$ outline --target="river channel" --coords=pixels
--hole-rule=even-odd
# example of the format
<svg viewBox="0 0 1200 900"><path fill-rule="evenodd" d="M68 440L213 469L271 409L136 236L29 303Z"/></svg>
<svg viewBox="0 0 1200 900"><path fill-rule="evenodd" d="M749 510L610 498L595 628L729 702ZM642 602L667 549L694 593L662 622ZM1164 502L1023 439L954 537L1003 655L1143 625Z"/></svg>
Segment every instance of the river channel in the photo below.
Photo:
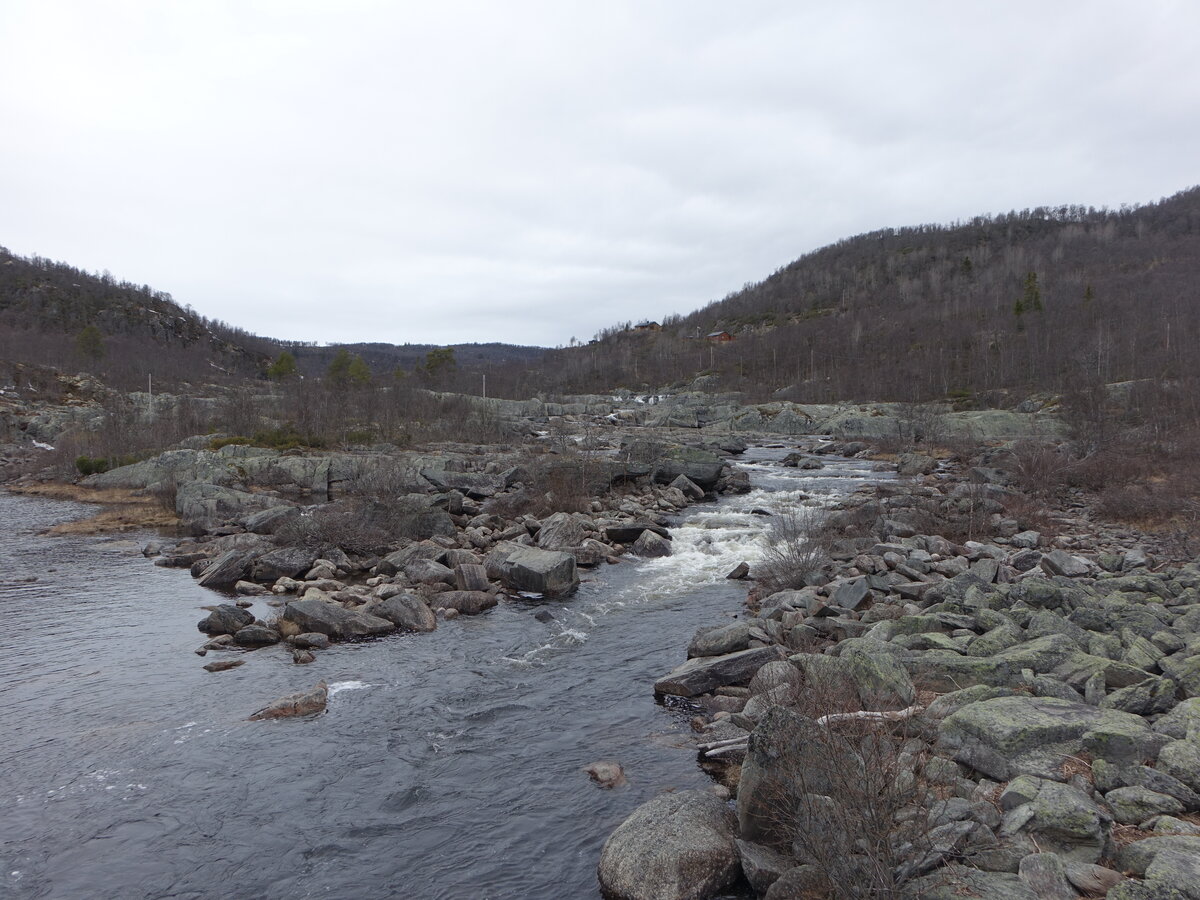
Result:
<svg viewBox="0 0 1200 900"><path fill-rule="evenodd" d="M662 790L707 787L688 739L689 711L656 704L651 683L679 663L695 629L740 615L747 586L723 578L737 563L758 558L769 511L794 503L821 505L879 474L865 462L827 458L824 470L782 469L783 448L755 448L738 462L751 471L752 493L688 509L672 531L675 553L666 559L624 562L589 572L576 596L564 602L508 601L479 617L443 622L429 635L397 635L322 651L313 665L297 666L281 646L254 651L239 669L209 674L192 651L204 641L194 625L218 596L197 586L186 572L153 567L128 539L46 538L39 531L85 513L80 505L0 494L0 898L415 898L419 900L598 898L595 870L603 840L635 807ZM328 711L317 718L249 723L248 714L283 694L309 688L322 678L331 685ZM580 769L601 758L621 761L630 784L612 791L597 788ZM544 623L533 615L543 608L555 617Z"/></svg>

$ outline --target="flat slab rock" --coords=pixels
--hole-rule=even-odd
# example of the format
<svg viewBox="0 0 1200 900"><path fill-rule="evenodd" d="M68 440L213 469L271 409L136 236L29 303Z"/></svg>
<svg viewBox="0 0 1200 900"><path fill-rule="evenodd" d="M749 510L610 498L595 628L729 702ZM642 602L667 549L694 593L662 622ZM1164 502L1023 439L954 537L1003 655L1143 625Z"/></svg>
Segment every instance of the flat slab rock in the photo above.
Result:
<svg viewBox="0 0 1200 900"><path fill-rule="evenodd" d="M1056 698L1016 695L971 703L948 716L940 725L940 742L955 753L955 759L997 780L1006 781L1020 773L1049 777L1068 755L1079 755L1086 747L1095 755L1104 755L1113 743L1121 753L1144 737L1146 746L1152 746L1156 737L1139 716Z"/></svg>
<svg viewBox="0 0 1200 900"><path fill-rule="evenodd" d="M762 666L769 662L786 658L782 650L774 646L754 648L719 656L697 657L689 660L655 682L655 693L660 694L689 697L709 692L721 686L746 684Z"/></svg>

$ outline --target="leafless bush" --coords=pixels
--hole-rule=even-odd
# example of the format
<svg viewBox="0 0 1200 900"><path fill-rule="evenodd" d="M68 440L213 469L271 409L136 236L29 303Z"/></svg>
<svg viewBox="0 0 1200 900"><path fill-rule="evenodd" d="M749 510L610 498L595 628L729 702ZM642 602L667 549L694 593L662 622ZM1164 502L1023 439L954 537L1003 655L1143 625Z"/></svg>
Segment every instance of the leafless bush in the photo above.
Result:
<svg viewBox="0 0 1200 900"><path fill-rule="evenodd" d="M829 561L828 553L830 536L823 526L823 517L819 511L801 507L792 507L773 517L767 537L767 547L762 559L755 568L755 577L766 594L803 587L811 576L820 571Z"/></svg>
<svg viewBox="0 0 1200 900"><path fill-rule="evenodd" d="M934 798L924 773L928 745L915 735L909 718L887 720L853 715L861 709L855 689L845 678L809 676L785 728L775 730L772 746L759 745L758 752L770 760L767 779L757 782L756 821L784 852L790 852L799 864L813 865L825 882L820 896L848 900L870 897L898 898L903 881L927 869L929 809Z"/></svg>
<svg viewBox="0 0 1200 900"><path fill-rule="evenodd" d="M1011 449L1009 456L1009 467L1018 485L1027 493L1044 495L1057 490L1065 484L1072 469L1078 466L1079 460L1072 454L1067 446L1031 440L1017 441Z"/></svg>
<svg viewBox="0 0 1200 900"><path fill-rule="evenodd" d="M163 509L173 514L176 510L176 499L178 491L178 485L174 477L170 477L148 489L147 493L154 498L155 502Z"/></svg>
<svg viewBox="0 0 1200 900"><path fill-rule="evenodd" d="M589 512L594 491L599 486L594 483L595 474L589 457L583 454L568 453L551 459L531 457L520 465L523 472L521 487L516 490L498 495L489 500L486 507L488 512L507 518L528 514L541 517L558 512Z"/></svg>
<svg viewBox="0 0 1200 900"><path fill-rule="evenodd" d="M386 501L364 498L353 498L320 506L286 524L276 535L276 542L282 546L299 546L319 553L336 547L349 554L368 556L386 552L400 539L428 537L431 509L418 499L399 497Z"/></svg>

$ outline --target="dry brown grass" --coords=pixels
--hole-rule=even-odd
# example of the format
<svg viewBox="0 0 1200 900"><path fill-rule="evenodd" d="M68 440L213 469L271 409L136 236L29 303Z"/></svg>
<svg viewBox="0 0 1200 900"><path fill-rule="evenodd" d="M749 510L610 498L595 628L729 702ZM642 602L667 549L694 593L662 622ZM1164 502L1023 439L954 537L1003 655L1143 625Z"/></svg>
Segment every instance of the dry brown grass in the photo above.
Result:
<svg viewBox="0 0 1200 900"><path fill-rule="evenodd" d="M69 483L48 482L44 483L10 486L9 490L15 493L52 499L102 505L101 509L91 516L54 526L45 533L53 535L89 535L178 526L179 520L174 512L164 507L160 498L129 489L97 489Z"/></svg>

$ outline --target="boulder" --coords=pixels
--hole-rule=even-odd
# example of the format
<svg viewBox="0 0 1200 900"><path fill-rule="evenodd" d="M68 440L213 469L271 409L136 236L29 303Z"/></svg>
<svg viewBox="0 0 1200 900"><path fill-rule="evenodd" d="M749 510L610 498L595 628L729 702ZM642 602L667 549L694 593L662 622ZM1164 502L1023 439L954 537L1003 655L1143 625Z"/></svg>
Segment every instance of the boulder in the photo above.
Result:
<svg viewBox="0 0 1200 900"><path fill-rule="evenodd" d="M645 558L663 557L671 555L672 546L669 540L647 529L637 539L632 546L631 550L633 554Z"/></svg>
<svg viewBox="0 0 1200 900"><path fill-rule="evenodd" d="M768 662L784 658L784 652L777 646L771 646L749 649L719 656L697 657L689 660L656 682L654 690L658 694L690 697L710 692L718 687L747 684L758 670Z"/></svg>
<svg viewBox="0 0 1200 900"><path fill-rule="evenodd" d="M289 643L293 646L299 649L315 649L322 650L327 649L330 645L330 641L328 636L324 634L316 632L308 632L295 635L289 639Z"/></svg>
<svg viewBox="0 0 1200 900"><path fill-rule="evenodd" d="M211 611L207 617L198 623L198 630L211 635L233 634L254 622L254 617L251 613L232 604L222 604Z"/></svg>
<svg viewBox="0 0 1200 900"><path fill-rule="evenodd" d="M410 581L417 584L435 584L442 583L453 586L455 582L454 574L451 569L430 559L419 559L406 566L404 570L405 577Z"/></svg>
<svg viewBox="0 0 1200 900"><path fill-rule="evenodd" d="M328 699L328 689L326 683L322 680L311 690L290 695L283 697L251 715L249 720L259 720L312 715L325 711Z"/></svg>
<svg viewBox="0 0 1200 900"><path fill-rule="evenodd" d="M299 629L299 633L316 632L326 635L334 640L339 640L388 633L397 627L390 621L359 611L349 611L340 606L317 599L292 600L284 607L281 618L292 623Z"/></svg>
<svg viewBox="0 0 1200 900"><path fill-rule="evenodd" d="M1002 834L1012 834L1019 831L1029 834L1039 846L1076 862L1095 863L1101 856L1105 847L1111 818L1088 795L1075 786L1047 780L1039 779L1036 794L1030 802L1016 807L1006 814L1001 829Z"/></svg>
<svg viewBox="0 0 1200 900"><path fill-rule="evenodd" d="M1071 577L1079 577L1088 575L1091 571L1091 565L1085 560L1068 553L1063 550L1054 550L1043 554L1040 565L1047 574Z"/></svg>
<svg viewBox="0 0 1200 900"><path fill-rule="evenodd" d="M701 628L695 634L688 647L687 654L689 658L718 656L747 649L750 640L751 625L745 619L725 625Z"/></svg>
<svg viewBox="0 0 1200 900"><path fill-rule="evenodd" d="M609 836L602 850L598 871L602 892L613 900L705 900L716 896L734 884L740 873L739 857L735 841L735 817L727 805L713 794L696 790L661 794L639 807Z"/></svg>
<svg viewBox="0 0 1200 900"><path fill-rule="evenodd" d="M234 643L243 646L264 646L280 642L281 637L279 633L273 629L258 624L250 624L238 630L234 635Z"/></svg>
<svg viewBox="0 0 1200 900"><path fill-rule="evenodd" d="M483 564L475 563L455 565L454 570L455 585L458 590L473 591L487 591L490 586L486 568Z"/></svg>
<svg viewBox="0 0 1200 900"><path fill-rule="evenodd" d="M548 551L531 547L519 547L508 554L501 568L501 579L512 589L556 597L568 595L578 587L579 582L575 557L571 554L559 551Z"/></svg>
<svg viewBox="0 0 1200 900"><path fill-rule="evenodd" d="M1115 789L1105 794L1104 799L1112 811L1115 821L1125 824L1139 824L1157 815L1181 813L1185 810L1183 804L1174 797L1156 792L1140 786L1128 786Z"/></svg>
<svg viewBox="0 0 1200 900"><path fill-rule="evenodd" d="M211 588L231 588L249 573L253 559L253 554L237 550L229 550L204 569L199 581L201 586Z"/></svg>
<svg viewBox="0 0 1200 900"><path fill-rule="evenodd" d="M244 665L246 661L245 659L229 659L225 660L220 660L209 663L202 667L209 672L216 672L229 670Z"/></svg>
<svg viewBox="0 0 1200 900"><path fill-rule="evenodd" d="M498 601L494 594L478 591L447 591L433 595L430 602L433 609L441 609L454 610L463 615L477 615L496 606Z"/></svg>
<svg viewBox="0 0 1200 900"><path fill-rule="evenodd" d="M430 632L436 629L436 617L430 607L419 597L412 594L402 593L379 600L372 600L362 607L361 611L369 615L389 621L402 630L416 632Z"/></svg>
<svg viewBox="0 0 1200 900"><path fill-rule="evenodd" d="M900 455L897 460L897 473L902 476L909 476L928 475L937 470L938 464L937 460L928 456L916 453L906 453Z"/></svg>
<svg viewBox="0 0 1200 900"><path fill-rule="evenodd" d="M665 538L669 536L666 528L650 522L643 522L639 521L606 526L604 530L606 538L613 543L626 544L633 544L643 532L649 530Z"/></svg>
<svg viewBox="0 0 1200 900"><path fill-rule="evenodd" d="M704 490L711 490L716 486L726 462L721 457L709 451L699 449L679 447L668 450L655 462L651 476L654 481L661 484L669 484L681 475Z"/></svg>
<svg viewBox="0 0 1200 900"><path fill-rule="evenodd" d="M250 514L244 521L244 526L247 531L255 534L270 535L275 534L285 526L297 521L301 514L297 507L284 505L272 507Z"/></svg>
<svg viewBox="0 0 1200 900"><path fill-rule="evenodd" d="M1006 781L1021 773L1044 776L1059 769L1067 757L1083 753L1086 735L1108 736L1108 729L1127 733L1134 738L1152 734L1139 717L1111 710L1102 710L1086 704L1053 698L1018 695L991 699L969 704L948 716L940 725L940 742L953 752L956 760L1000 781ZM1094 737L1094 743L1103 749L1106 742Z"/></svg>
<svg viewBox="0 0 1200 900"><path fill-rule="evenodd" d="M185 525L207 526L245 517L249 513L287 504L286 500L272 494L254 493L202 482L186 482L179 485L176 495L176 512Z"/></svg>
<svg viewBox="0 0 1200 900"><path fill-rule="evenodd" d="M619 762L608 760L602 760L590 764L583 769L593 781L603 788L610 789L625 785L627 781L622 767Z"/></svg>
<svg viewBox="0 0 1200 900"><path fill-rule="evenodd" d="M1156 768L1173 777L1195 791L1200 792L1200 740L1186 739L1171 742L1161 749Z"/></svg>
<svg viewBox="0 0 1200 900"><path fill-rule="evenodd" d="M313 551L298 547L281 547L256 558L251 568L251 578L256 582L273 583L280 578L298 579L312 568L318 555Z"/></svg>
<svg viewBox="0 0 1200 900"><path fill-rule="evenodd" d="M543 520L537 535L537 547L549 550L569 550L581 545L586 538L587 532L581 521L582 517L567 512L558 512Z"/></svg>
<svg viewBox="0 0 1200 900"><path fill-rule="evenodd" d="M688 500L695 501L703 500L705 496L705 491L684 475L681 474L670 483L670 487L678 489Z"/></svg>

